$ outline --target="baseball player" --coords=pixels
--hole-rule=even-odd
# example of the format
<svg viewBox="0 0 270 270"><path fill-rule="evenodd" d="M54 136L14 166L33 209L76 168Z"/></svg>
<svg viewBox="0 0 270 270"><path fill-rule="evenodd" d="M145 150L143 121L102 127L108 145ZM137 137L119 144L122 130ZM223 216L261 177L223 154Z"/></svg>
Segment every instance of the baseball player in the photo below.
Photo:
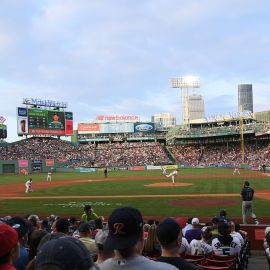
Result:
<svg viewBox="0 0 270 270"><path fill-rule="evenodd" d="M168 175L166 175L167 178L171 177L172 178L172 182L174 185L175 181L175 177L178 173L178 170L174 170L173 172Z"/></svg>
<svg viewBox="0 0 270 270"><path fill-rule="evenodd" d="M47 177L47 181L50 181L51 183L52 177L52 173L50 172L48 172Z"/></svg>
<svg viewBox="0 0 270 270"><path fill-rule="evenodd" d="M32 190L32 178L30 178L30 179L26 181L25 186L26 188L25 193L31 192Z"/></svg>
<svg viewBox="0 0 270 270"><path fill-rule="evenodd" d="M162 167L161 168L163 175L166 175L167 173L167 172L166 168Z"/></svg>
<svg viewBox="0 0 270 270"><path fill-rule="evenodd" d="M246 217L247 212L249 211L251 214L251 216L255 224L258 225L259 223L255 214L253 211L253 206L254 188L253 190L250 186L250 183L247 181L245 181L242 189L240 195L241 193L242 199L242 214L243 224L247 224Z"/></svg>
<svg viewBox="0 0 270 270"><path fill-rule="evenodd" d="M235 168L233 174L234 176L237 172L240 176L239 166L235 166Z"/></svg>

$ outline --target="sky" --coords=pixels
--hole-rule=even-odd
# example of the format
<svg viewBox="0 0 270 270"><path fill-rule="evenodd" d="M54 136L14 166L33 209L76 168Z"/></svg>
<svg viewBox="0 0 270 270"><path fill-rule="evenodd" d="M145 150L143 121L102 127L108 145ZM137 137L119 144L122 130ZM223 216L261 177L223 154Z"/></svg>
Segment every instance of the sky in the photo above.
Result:
<svg viewBox="0 0 270 270"><path fill-rule="evenodd" d="M150 121L153 113L170 112L181 122L181 97L179 89L170 88L169 78L192 75L200 77L201 87L189 92L201 94L204 98L206 116L238 111L237 98L238 84L249 83L253 84L254 111L269 110L270 86L269 66L270 62L270 0L264 0L106 0L1 0L0 21L0 115L6 118L8 135L7 142L17 141L16 107L22 106L22 99L28 97L67 102L69 111L74 112L74 129L78 123L92 122L97 115L138 115L142 121Z"/></svg>

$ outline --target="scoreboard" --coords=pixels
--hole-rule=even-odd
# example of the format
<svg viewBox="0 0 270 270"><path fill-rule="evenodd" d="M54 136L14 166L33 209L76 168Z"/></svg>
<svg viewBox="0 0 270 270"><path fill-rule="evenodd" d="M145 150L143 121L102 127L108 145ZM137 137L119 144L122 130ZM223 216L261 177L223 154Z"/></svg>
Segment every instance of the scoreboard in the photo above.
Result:
<svg viewBox="0 0 270 270"><path fill-rule="evenodd" d="M4 139L7 138L7 126L3 124L0 124L0 139Z"/></svg>
<svg viewBox="0 0 270 270"><path fill-rule="evenodd" d="M17 110L17 127L18 135L37 134L44 135L48 134L49 135L73 135L73 112L68 112L57 110L51 110L39 108L28 108L18 107Z"/></svg>

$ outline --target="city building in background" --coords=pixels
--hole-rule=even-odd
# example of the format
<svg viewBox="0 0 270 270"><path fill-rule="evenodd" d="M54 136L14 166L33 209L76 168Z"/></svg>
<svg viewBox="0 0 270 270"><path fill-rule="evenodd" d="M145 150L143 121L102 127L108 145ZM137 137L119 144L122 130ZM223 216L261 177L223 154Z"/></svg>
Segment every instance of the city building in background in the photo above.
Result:
<svg viewBox="0 0 270 270"><path fill-rule="evenodd" d="M189 118L190 120L201 119L205 117L204 102L203 96L198 94L194 94L189 96Z"/></svg>
<svg viewBox="0 0 270 270"><path fill-rule="evenodd" d="M167 112L163 112L163 113L154 114L151 118L151 123L152 121L155 125L157 129L168 129L176 126L176 117L175 117L171 114Z"/></svg>
<svg viewBox="0 0 270 270"><path fill-rule="evenodd" d="M268 110L269 111L255 112L254 114L254 118L255 118L257 122L264 123L270 123L270 111Z"/></svg>
<svg viewBox="0 0 270 270"><path fill-rule="evenodd" d="M238 107L240 112L241 105L242 107L242 111L249 111L253 112L253 97L252 84L239 84L238 87Z"/></svg>

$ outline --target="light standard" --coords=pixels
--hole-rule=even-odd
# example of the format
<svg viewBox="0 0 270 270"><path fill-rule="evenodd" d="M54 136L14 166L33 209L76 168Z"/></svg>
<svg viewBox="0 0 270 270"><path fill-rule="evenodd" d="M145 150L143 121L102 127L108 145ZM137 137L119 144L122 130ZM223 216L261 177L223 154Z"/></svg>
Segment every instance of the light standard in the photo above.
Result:
<svg viewBox="0 0 270 270"><path fill-rule="evenodd" d="M188 126L189 127L189 89L198 88L200 87L200 79L199 77L191 76L185 76L183 77L177 77L170 79L170 84L172 88L180 88L181 90L181 103L182 109L181 107L182 113L182 120L183 124Z"/></svg>

